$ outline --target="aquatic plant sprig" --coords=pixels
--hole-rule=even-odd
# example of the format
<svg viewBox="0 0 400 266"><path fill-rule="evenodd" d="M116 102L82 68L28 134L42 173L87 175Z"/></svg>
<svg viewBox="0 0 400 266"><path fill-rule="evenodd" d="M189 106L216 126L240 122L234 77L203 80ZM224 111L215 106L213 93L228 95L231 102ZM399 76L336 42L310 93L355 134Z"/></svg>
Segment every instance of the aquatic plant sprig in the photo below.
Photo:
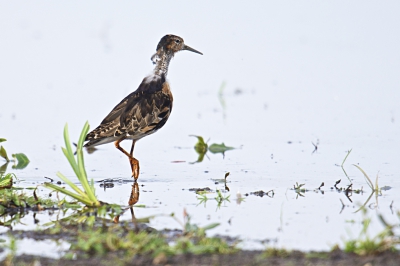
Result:
<svg viewBox="0 0 400 266"><path fill-rule="evenodd" d="M360 166L353 164L354 166L362 172L368 185L371 189L372 191L370 195L363 205L357 210L354 212L357 212L361 210L361 209L365 207L374 194L375 194L376 204L377 207L378 205L378 197L381 193L381 189L379 188L378 181L379 176L378 175L376 176L375 185L374 185L372 181L367 174Z"/></svg>
<svg viewBox="0 0 400 266"><path fill-rule="evenodd" d="M351 180L344 168L344 166L343 168L345 162L350 154L352 150L351 148L350 150L348 150L346 155L341 165L341 167L345 175L348 179L351 183Z"/></svg>
<svg viewBox="0 0 400 266"><path fill-rule="evenodd" d="M217 197L216 195L215 199L217 202L219 207L223 201L227 201L230 202L229 197L230 199L230 195L226 196L222 195L221 191L218 188L217 191Z"/></svg>
<svg viewBox="0 0 400 266"><path fill-rule="evenodd" d="M379 191L378 182L378 174L375 181L375 185L374 187L373 183L369 177L363 169L359 166L355 164L353 164L354 166L360 170L363 174L366 180L368 185L371 189L373 191L379 192L377 191Z"/></svg>
<svg viewBox="0 0 400 266"><path fill-rule="evenodd" d="M4 173L6 172L8 163L13 162L14 162L13 169L24 169L29 163L30 162L27 156L23 153L15 153L11 155L13 159L9 159L7 152L3 146L0 146L0 157L1 157L7 162L1 166L0 169L0 173ZM8 141L4 138L0 138L0 143L3 142Z"/></svg>
<svg viewBox="0 0 400 266"><path fill-rule="evenodd" d="M78 179L84 190L83 191L69 179L59 172L58 171L57 175L60 179L71 187L75 192L73 192L57 185L47 182L44 183L44 186L55 190L61 193L69 196L90 207L96 207L101 206L101 202L96 198L94 184L93 180L89 183L86 172L84 164L83 151L83 143L87 134L89 130L89 125L87 121L83 128L77 144L77 151L76 149L77 158L75 159L74 153L72 149L68 129L68 124L66 124L64 128L64 132L65 148L63 146L62 150L64 154L68 160Z"/></svg>
<svg viewBox="0 0 400 266"><path fill-rule="evenodd" d="M0 173L0 189L9 188L11 188L13 184L13 178L16 179L16 178L15 174L11 173L5 174Z"/></svg>

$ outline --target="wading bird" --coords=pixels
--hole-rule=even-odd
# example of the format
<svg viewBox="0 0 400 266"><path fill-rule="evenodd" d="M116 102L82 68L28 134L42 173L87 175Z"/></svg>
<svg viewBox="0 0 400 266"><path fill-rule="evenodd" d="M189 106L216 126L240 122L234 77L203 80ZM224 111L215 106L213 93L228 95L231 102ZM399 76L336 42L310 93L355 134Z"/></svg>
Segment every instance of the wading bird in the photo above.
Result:
<svg viewBox="0 0 400 266"><path fill-rule="evenodd" d="M139 176L139 161L133 157L133 152L135 144L138 140L157 131L159 129L164 126L170 115L172 109L173 97L168 83L166 78L170 61L177 52L185 50L201 54L202 53L184 44L184 40L181 37L173 35L167 35L162 37L156 48L156 53L150 58L155 65L154 71L148 76L144 78L138 89L127 96L118 104L113 109L104 119L96 129L87 134L85 147L92 147L98 145L114 142L116 148L125 154L129 159L132 172L132 176L136 181ZM119 146L124 139L132 139L132 145L129 153Z"/></svg>

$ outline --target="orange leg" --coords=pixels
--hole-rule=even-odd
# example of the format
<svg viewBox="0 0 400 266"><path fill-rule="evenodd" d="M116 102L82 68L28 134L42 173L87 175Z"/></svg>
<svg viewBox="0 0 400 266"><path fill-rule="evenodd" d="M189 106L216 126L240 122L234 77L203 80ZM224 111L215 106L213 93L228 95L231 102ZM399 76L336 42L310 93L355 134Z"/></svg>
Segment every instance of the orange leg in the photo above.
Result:
<svg viewBox="0 0 400 266"><path fill-rule="evenodd" d="M131 149L130 154L121 147L120 146L120 142L121 142L126 138L122 138L114 142L116 148L118 149L126 155L129 159L131 167L132 173L132 177L136 180L138 179L139 175L139 161L133 157L133 153L135 142L135 140L133 140Z"/></svg>

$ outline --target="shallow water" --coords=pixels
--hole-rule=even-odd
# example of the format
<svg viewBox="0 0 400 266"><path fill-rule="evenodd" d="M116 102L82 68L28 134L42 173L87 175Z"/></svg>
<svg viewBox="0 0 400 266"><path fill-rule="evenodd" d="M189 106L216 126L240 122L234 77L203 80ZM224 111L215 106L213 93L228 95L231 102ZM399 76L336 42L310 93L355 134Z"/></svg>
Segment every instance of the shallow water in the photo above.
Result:
<svg viewBox="0 0 400 266"><path fill-rule="evenodd" d="M245 248L262 248L266 245L305 250L326 250L351 234L356 237L362 228L360 213L354 213L369 197L370 191L361 172L351 164L359 164L373 180L379 175L379 185L393 187L379 195L377 208L373 197L370 202L368 215L374 218L369 231L372 237L383 229L376 217L379 212L390 222L399 222L396 213L399 200L400 96L400 38L395 29L399 28L399 3L373 4L346 3L346 8L333 2L316 5L312 3L270 4L262 3L245 6L239 3L211 3L204 3L193 6L186 3L162 5L126 3L122 6L102 4L55 3L43 5L26 2L23 7L11 2L2 4L0 11L0 33L5 42L0 42L0 88L1 92L0 135L8 140L4 145L9 152L25 152L31 161L27 168L15 172L22 186L31 186L45 181L44 176L54 178L58 170L76 181L60 149L63 145L62 132L65 122L69 124L71 139L76 140L85 121L94 128L123 97L136 88L142 79L152 68L150 60L159 39L167 32L183 36L187 44L205 54L179 53L170 64L169 78L174 96L174 108L169 121L159 132L138 142L134 154L140 161L140 202L147 208L135 208L137 218L157 214L175 214L181 218L185 209L192 217L192 221L201 225L217 222L222 224L208 233L235 236L245 240L241 245ZM110 144L98 147L97 151L85 157L88 175L96 181L112 178L131 180L128 160ZM221 179L229 171L228 182L230 202L224 202L219 209L212 193L205 206L189 188L224 189L224 183L215 184L214 179ZM222 155L208 153L203 162L193 164L197 159L193 134L202 136L211 143L223 143L237 148ZM117 184L105 192L97 182L97 195L103 201L127 205L131 183ZM330 189L341 178L340 187L351 184L340 166L349 149L353 149L344 166L356 189L363 187L364 193L352 195L350 202L344 194ZM148 224L158 229L179 228L179 224L169 217L157 217ZM324 193L311 191L299 196L291 189L296 182L304 184L306 189L315 190L324 181ZM258 190L274 190L274 197L244 196ZM236 201L238 191L245 199L239 205ZM223 82L222 98L218 96ZM313 144L319 143L316 153ZM131 143L122 143L128 149Z"/></svg>

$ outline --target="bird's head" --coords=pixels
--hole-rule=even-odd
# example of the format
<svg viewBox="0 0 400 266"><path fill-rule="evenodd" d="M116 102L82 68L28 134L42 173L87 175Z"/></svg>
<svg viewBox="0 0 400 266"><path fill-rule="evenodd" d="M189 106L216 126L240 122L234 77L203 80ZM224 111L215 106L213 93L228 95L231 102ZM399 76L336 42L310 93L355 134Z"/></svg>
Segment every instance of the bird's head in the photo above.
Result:
<svg viewBox="0 0 400 266"><path fill-rule="evenodd" d="M153 55L152 58L153 63L156 63L158 57L159 59L161 55L162 54L168 54L172 57L176 52L185 50L200 54L202 55L202 53L192 48L185 44L183 39L181 37L174 35L169 34L162 37L160 41L157 46L157 50L156 54Z"/></svg>
<svg viewBox="0 0 400 266"><path fill-rule="evenodd" d="M202 54L202 53L186 45L185 45L184 41L181 37L174 35L169 34L171 35L167 35L163 36L157 46L157 51L162 50L166 52L170 52L175 53L179 51L186 50L200 54Z"/></svg>

